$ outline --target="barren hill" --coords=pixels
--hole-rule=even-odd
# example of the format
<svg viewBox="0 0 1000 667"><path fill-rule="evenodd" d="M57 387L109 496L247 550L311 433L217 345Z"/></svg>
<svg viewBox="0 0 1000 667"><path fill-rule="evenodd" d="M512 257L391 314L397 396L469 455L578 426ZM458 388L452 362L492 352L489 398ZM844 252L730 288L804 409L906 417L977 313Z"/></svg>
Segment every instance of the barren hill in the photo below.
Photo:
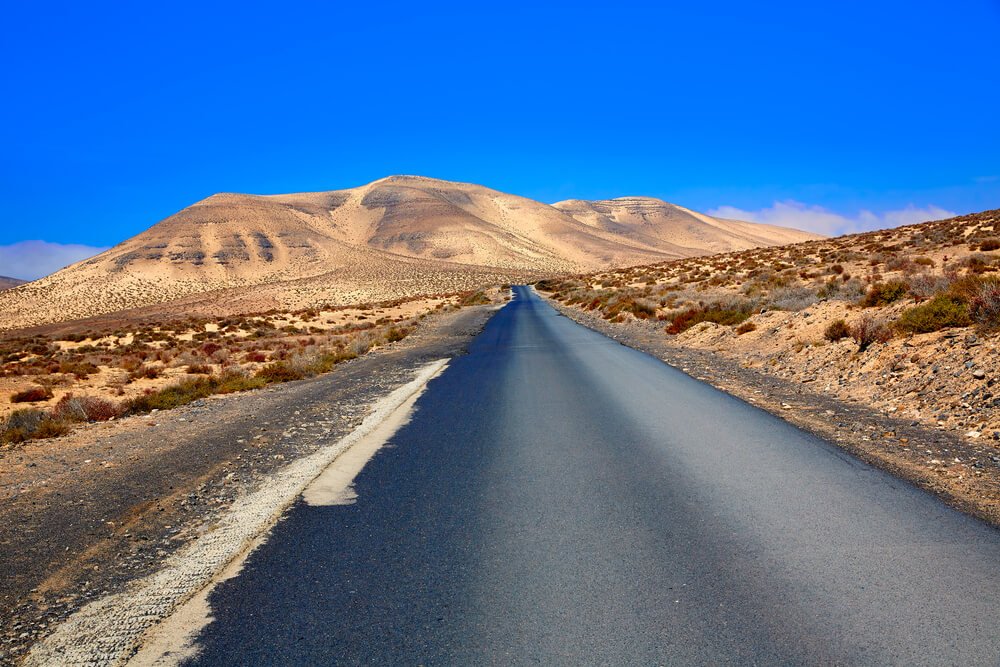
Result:
<svg viewBox="0 0 1000 667"><path fill-rule="evenodd" d="M173 302L179 307L200 305L220 312L373 301L468 289L486 284L642 264L678 258L814 238L807 233L749 223L717 220L658 200L631 198L599 202L564 202L553 206L479 186L412 176L393 176L350 190L280 195L217 194L202 200L105 252L37 281L0 295L1 328L15 328Z"/></svg>
<svg viewBox="0 0 1000 667"><path fill-rule="evenodd" d="M10 277L0 276L0 291L8 289L24 284L26 281Z"/></svg>

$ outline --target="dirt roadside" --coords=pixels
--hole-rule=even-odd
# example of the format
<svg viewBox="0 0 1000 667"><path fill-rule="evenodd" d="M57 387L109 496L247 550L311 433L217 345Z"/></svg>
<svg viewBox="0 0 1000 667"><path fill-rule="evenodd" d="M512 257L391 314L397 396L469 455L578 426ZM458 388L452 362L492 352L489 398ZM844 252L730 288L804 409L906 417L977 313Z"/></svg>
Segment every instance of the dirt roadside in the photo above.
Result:
<svg viewBox="0 0 1000 667"><path fill-rule="evenodd" d="M430 361L460 354L496 310L486 305L438 315L406 339L342 365L326 375L248 393L205 399L178 409L87 427L60 439L33 442L0 457L0 649L0 664L16 664L32 644L88 601L119 591L129 582L153 572L164 559L213 526L220 513L275 470L350 432L361 422L373 402L410 380L415 369Z"/></svg>
<svg viewBox="0 0 1000 667"><path fill-rule="evenodd" d="M936 495L955 508L1000 527L1000 456L994 446L985 441L968 441L950 432L932 429L916 421L897 418L861 403L849 403L810 390L808 385L765 374L708 351L681 347L671 343L658 323L642 321L612 323L592 313L564 305L550 298L545 300L564 315L625 345L652 355L694 377L748 402L839 446L864 461Z"/></svg>

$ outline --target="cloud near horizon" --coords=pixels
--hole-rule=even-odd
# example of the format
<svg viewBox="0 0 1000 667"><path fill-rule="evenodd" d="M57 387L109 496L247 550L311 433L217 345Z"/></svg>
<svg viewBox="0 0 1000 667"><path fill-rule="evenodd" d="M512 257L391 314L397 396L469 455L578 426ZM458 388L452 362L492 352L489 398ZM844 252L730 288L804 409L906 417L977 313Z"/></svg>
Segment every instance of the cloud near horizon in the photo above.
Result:
<svg viewBox="0 0 1000 667"><path fill-rule="evenodd" d="M0 246L0 276L29 280L41 278L69 265L103 252L108 248L77 244L66 244L54 243L38 240L28 240Z"/></svg>
<svg viewBox="0 0 1000 667"><path fill-rule="evenodd" d="M723 206L707 211L712 216L794 228L831 236L888 228L953 217L958 214L930 204L923 208L909 205L904 208L877 213L867 210L861 210L854 216L845 216L820 206L807 204L793 200L775 201L772 206L753 211L729 206Z"/></svg>

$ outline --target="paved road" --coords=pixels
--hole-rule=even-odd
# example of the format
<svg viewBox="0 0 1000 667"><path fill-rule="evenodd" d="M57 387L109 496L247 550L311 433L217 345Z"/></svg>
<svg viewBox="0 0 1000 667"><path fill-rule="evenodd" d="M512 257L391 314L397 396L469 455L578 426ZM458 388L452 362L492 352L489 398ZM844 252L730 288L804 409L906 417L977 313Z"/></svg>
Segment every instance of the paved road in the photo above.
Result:
<svg viewBox="0 0 1000 667"><path fill-rule="evenodd" d="M356 504L330 507L295 506L237 578L222 583L211 596L215 621L202 632L199 665L280 664L642 664L998 664L1000 660L1000 534L782 421L560 316L526 289L517 288L515 300L498 313L464 356L430 384L414 417L358 476Z"/></svg>

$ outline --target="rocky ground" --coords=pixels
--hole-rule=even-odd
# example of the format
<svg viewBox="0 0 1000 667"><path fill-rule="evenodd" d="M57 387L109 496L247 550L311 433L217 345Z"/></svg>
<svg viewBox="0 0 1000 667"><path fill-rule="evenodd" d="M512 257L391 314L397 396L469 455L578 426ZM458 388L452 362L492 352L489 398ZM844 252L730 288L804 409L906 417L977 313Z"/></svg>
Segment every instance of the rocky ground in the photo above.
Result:
<svg viewBox="0 0 1000 667"><path fill-rule="evenodd" d="M952 396L948 388L965 387L981 396L992 388L986 373L975 373L978 361L966 367L968 357L995 363L995 341L982 342L973 332L937 334L934 344L946 357L938 356L935 362L911 369L904 375L876 374L875 380L895 397L910 395L912 387L922 386L925 394L940 395L936 421L915 418L898 400L874 404L861 392L851 400L851 381L868 365L896 358L892 347L886 344L869 349L867 361L855 359L856 370L843 370L818 357L809 365L810 373L802 363L750 365L740 355L723 347L701 349L682 336L666 336L661 322L632 319L612 323L596 312L551 301L562 313L629 346L647 352L697 378L760 407L841 447L862 459L935 494L959 509L1000 527L1000 448L991 435L971 437L966 429L976 424L976 410L962 400L962 392ZM844 392L829 392L815 377L822 374L845 375ZM953 414L958 427L948 428Z"/></svg>
<svg viewBox="0 0 1000 667"><path fill-rule="evenodd" d="M458 355L494 312L492 306L475 306L433 316L408 338L337 366L333 372L306 380L273 386L257 391L204 399L180 408L94 425L61 438L29 442L3 452L0 465L0 561L4 570L0 586L0 664L15 664L29 647L86 602L121 590L128 583L155 570L164 559L213 526L220 513L261 484L269 473L345 435L358 425L373 402L411 379L415 369L431 360Z"/></svg>

